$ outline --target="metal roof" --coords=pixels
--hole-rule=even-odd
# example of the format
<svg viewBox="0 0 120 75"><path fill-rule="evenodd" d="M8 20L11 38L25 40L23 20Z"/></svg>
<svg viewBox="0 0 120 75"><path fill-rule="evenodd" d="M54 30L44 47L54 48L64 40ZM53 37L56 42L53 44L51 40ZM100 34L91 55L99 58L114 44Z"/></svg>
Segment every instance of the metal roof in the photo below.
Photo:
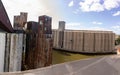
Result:
<svg viewBox="0 0 120 75"><path fill-rule="evenodd" d="M7 13L1 0L0 1L0 28L7 32L13 32L13 29L9 19Z"/></svg>

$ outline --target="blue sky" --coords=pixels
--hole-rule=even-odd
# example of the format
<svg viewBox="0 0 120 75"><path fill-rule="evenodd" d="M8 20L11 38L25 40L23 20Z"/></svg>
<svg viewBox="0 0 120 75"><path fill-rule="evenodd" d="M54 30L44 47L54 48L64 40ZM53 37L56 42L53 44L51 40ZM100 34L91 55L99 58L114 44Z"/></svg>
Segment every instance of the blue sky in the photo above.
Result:
<svg viewBox="0 0 120 75"><path fill-rule="evenodd" d="M32 20L34 21L38 21L38 19L37 19L39 15L43 15L45 14L52 17L53 18L52 27L54 29L58 28L58 21L62 20L66 21L66 29L70 29L85 30L108 30L116 32L114 33L120 34L120 0L2 0L4 4L8 14L12 24L13 22L13 15L17 15L21 12L28 12L28 21Z"/></svg>

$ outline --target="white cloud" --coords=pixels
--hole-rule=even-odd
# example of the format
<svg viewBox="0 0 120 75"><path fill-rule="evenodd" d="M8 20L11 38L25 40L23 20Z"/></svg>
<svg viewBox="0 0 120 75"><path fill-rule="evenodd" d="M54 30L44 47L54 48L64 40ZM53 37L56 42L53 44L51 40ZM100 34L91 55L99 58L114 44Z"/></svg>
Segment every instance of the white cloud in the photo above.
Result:
<svg viewBox="0 0 120 75"><path fill-rule="evenodd" d="M103 24L104 23L100 22L93 21L92 24L99 25Z"/></svg>
<svg viewBox="0 0 120 75"><path fill-rule="evenodd" d="M72 7L74 4L74 2L72 1L67 5L70 7Z"/></svg>
<svg viewBox="0 0 120 75"><path fill-rule="evenodd" d="M118 30L119 29L120 31L120 25L115 25L117 26L112 26L111 28Z"/></svg>
<svg viewBox="0 0 120 75"><path fill-rule="evenodd" d="M111 30L97 26L91 26L89 27L81 23L67 23L66 25L66 29L70 29L79 30L98 30L107 31L105 30L109 31Z"/></svg>
<svg viewBox="0 0 120 75"><path fill-rule="evenodd" d="M105 8L105 9L110 10L114 8L116 8L120 6L120 0L104 0L104 4L103 4Z"/></svg>
<svg viewBox="0 0 120 75"><path fill-rule="evenodd" d="M83 24L79 23L67 23L66 25L70 27L74 27L81 26Z"/></svg>
<svg viewBox="0 0 120 75"><path fill-rule="evenodd" d="M119 16L120 15L120 11L117 11L117 12L112 15L114 16Z"/></svg>
<svg viewBox="0 0 120 75"><path fill-rule="evenodd" d="M8 16L10 17L11 22L13 22L13 16L16 15L17 15L21 12L28 12L28 15L30 15L28 19L30 20L34 20L37 19L38 16L36 16L40 13L41 14L43 13L40 11L44 11L44 9L42 5L40 6L42 7L37 7L41 4L37 1L39 0L34 1L34 0L27 1L29 0L23 1L25 0L16 0L18 1L14 0L11 1L7 0L3 0L3 3L5 7L7 12L8 12ZM34 3L35 3L35 5L31 4Z"/></svg>
<svg viewBox="0 0 120 75"><path fill-rule="evenodd" d="M112 26L111 29L112 30L117 34L120 34L120 25L114 25L116 26Z"/></svg>
<svg viewBox="0 0 120 75"><path fill-rule="evenodd" d="M104 11L104 10L103 6L99 3L94 3L92 6L91 4L90 11L96 11L97 12Z"/></svg>
<svg viewBox="0 0 120 75"><path fill-rule="evenodd" d="M74 14L78 14L79 13L79 9L75 9L77 10L73 11Z"/></svg>
<svg viewBox="0 0 120 75"><path fill-rule="evenodd" d="M74 14L78 14L78 12L77 11L73 11Z"/></svg>
<svg viewBox="0 0 120 75"><path fill-rule="evenodd" d="M80 29L81 26L84 26L80 23L67 23L66 26L67 29Z"/></svg>
<svg viewBox="0 0 120 75"><path fill-rule="evenodd" d="M28 21L38 21L38 16L42 15L46 15L51 16L53 21L52 24L52 28L57 28L58 26L58 22L61 18L63 21L63 18L61 14L60 16L61 12L60 14L59 9L56 9L55 5L58 5L56 4L52 5L54 4L52 3L53 2L57 3L55 1L57 0L52 0L53 1L51 2L51 0L3 0L2 1L5 7L11 22L13 25L13 16L15 15L19 15L21 11L22 12L28 12Z"/></svg>
<svg viewBox="0 0 120 75"><path fill-rule="evenodd" d="M96 12L100 12L106 10L110 10L114 8L118 8L120 5L120 0L86 0L82 1L79 3L80 7L81 10L85 12L92 12L90 11ZM101 2L102 1L104 2Z"/></svg>
<svg viewBox="0 0 120 75"><path fill-rule="evenodd" d="M79 30L90 30L103 31L112 31L117 34L120 34L120 25L113 26L109 28L102 27L98 26L88 26L82 23L67 23L66 25L66 29ZM96 23L95 21L94 23Z"/></svg>
<svg viewBox="0 0 120 75"><path fill-rule="evenodd" d="M93 11L100 12L98 11L103 11L104 9L102 5L100 4L100 0L86 0L84 1L79 3L80 7L81 10L85 12Z"/></svg>
<svg viewBox="0 0 120 75"><path fill-rule="evenodd" d="M110 30L105 28L99 27L92 27L88 29L91 30L99 30L104 31L108 31Z"/></svg>

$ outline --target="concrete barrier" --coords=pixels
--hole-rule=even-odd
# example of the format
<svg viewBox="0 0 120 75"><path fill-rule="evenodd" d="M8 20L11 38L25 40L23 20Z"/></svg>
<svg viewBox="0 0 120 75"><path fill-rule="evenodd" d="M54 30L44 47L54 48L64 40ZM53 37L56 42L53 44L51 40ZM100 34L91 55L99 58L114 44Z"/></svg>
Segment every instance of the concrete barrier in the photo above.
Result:
<svg viewBox="0 0 120 75"><path fill-rule="evenodd" d="M79 60L71 62L63 63L64 64L59 64L43 68L31 70L20 72L3 73L0 73L0 75L120 75L120 57L119 55L116 55L112 56L100 57L88 59Z"/></svg>

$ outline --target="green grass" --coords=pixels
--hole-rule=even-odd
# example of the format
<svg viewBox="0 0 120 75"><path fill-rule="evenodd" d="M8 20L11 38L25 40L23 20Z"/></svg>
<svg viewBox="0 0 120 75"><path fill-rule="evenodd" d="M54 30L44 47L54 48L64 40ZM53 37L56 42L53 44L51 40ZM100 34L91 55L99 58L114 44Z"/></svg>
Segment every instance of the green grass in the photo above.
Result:
<svg viewBox="0 0 120 75"><path fill-rule="evenodd" d="M66 62L71 61L83 59L87 58L91 58L99 56L104 56L102 55L88 55L75 53L71 53L62 51L59 51L53 50L53 59L52 64L57 64Z"/></svg>

